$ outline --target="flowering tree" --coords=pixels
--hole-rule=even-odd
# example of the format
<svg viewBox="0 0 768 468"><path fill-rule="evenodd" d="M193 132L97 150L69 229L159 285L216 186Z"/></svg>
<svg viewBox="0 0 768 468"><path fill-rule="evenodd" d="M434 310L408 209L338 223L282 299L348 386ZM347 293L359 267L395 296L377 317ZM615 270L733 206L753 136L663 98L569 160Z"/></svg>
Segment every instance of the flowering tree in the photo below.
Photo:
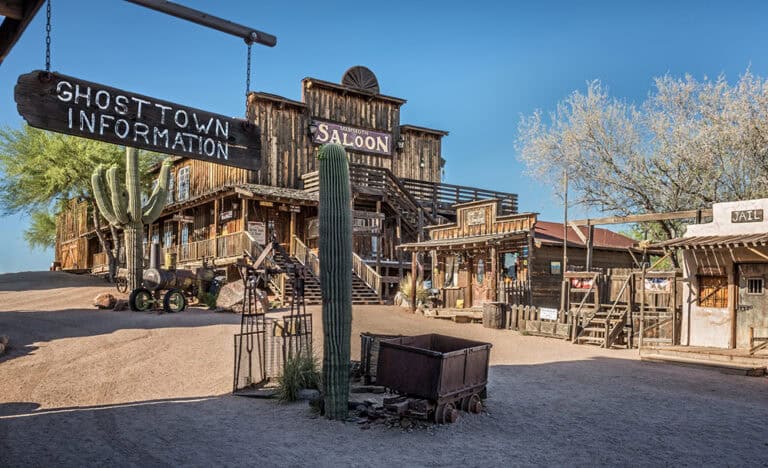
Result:
<svg viewBox="0 0 768 468"><path fill-rule="evenodd" d="M546 120L541 110L521 119L517 149L530 174L546 182L557 181L566 169L578 202L616 215L685 210L708 207L715 202L768 196L768 82L748 71L732 86L721 76L714 80L697 81L690 76L675 78L668 75L655 79L655 90L639 105L630 104L610 96L606 88L597 81L589 82L585 93L576 91L560 103ZM676 221L662 221L652 228L662 239L675 235Z"/></svg>

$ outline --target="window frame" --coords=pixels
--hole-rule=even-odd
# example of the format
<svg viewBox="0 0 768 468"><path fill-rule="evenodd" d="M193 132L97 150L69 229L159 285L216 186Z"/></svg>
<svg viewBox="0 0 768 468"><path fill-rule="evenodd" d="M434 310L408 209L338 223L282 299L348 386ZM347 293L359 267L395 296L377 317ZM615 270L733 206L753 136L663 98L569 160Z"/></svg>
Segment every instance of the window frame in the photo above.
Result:
<svg viewBox="0 0 768 468"><path fill-rule="evenodd" d="M746 277L746 289L745 294L749 296L760 296L764 295L765 287L765 282L763 277ZM759 287L759 292L751 292L752 288L750 286L750 281L759 281L760 289Z"/></svg>
<svg viewBox="0 0 768 468"><path fill-rule="evenodd" d="M727 275L698 275L697 284L698 284L696 302L699 307L710 308L728 308L730 290L728 282Z"/></svg>
<svg viewBox="0 0 768 468"><path fill-rule="evenodd" d="M184 201L190 199L190 166L185 166L178 169L177 180L177 201ZM182 189L184 191L182 194Z"/></svg>

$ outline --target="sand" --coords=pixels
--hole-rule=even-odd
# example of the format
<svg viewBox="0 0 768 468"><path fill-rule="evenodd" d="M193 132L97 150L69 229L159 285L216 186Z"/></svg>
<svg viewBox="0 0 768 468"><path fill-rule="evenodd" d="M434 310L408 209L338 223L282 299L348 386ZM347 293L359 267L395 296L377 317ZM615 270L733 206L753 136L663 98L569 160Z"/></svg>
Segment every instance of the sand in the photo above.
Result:
<svg viewBox="0 0 768 468"><path fill-rule="evenodd" d="M359 356L359 332L414 334L434 332L492 342L491 367L486 415L462 415L456 424L411 432L378 426L365 430L356 424L327 421L314 415L304 403L281 405L271 401L231 396L233 356L232 335L239 330L239 316L194 309L175 314L98 311L89 304L96 293L114 290L102 280L59 273L40 272L0 275L0 334L10 335L12 348L0 360L0 466L106 464L153 466L172 465L389 465L423 466L679 464L767 464L768 453L768 379L724 375L716 372L640 362L634 350L607 350L550 339L525 336L507 330L488 330L477 324L458 324L412 315L403 309L387 306L355 307L353 321L353 356ZM319 308L310 308L318 331L320 326Z"/></svg>

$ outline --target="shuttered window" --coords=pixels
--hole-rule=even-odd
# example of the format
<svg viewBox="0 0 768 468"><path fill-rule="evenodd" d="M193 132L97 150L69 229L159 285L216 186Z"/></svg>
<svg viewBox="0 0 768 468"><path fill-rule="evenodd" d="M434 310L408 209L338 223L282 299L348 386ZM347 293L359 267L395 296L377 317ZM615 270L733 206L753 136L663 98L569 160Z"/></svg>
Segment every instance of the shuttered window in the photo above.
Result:
<svg viewBox="0 0 768 468"><path fill-rule="evenodd" d="M189 190L190 168L189 166L185 166L178 171L178 179L177 184L178 188L177 193L177 201L183 201L189 199Z"/></svg>
<svg viewBox="0 0 768 468"><path fill-rule="evenodd" d="M699 276L698 279L699 288L698 303L700 307L724 308L728 308L728 287L727 276Z"/></svg>

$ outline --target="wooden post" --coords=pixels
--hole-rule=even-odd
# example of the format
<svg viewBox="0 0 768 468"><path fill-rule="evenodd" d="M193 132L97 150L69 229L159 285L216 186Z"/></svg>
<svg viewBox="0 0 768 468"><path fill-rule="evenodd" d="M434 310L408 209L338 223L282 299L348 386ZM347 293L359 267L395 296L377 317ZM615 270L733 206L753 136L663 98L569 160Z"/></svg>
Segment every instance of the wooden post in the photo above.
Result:
<svg viewBox="0 0 768 468"><path fill-rule="evenodd" d="M748 332L748 337L749 349L751 350L754 346L754 327L749 327Z"/></svg>
<svg viewBox="0 0 768 468"><path fill-rule="evenodd" d="M491 284L491 293L492 301L496 302L498 301L497 292L499 277L497 269L497 253L495 247L491 247L490 253L491 255L491 268L492 274L488 276L490 276L492 281ZM530 261L529 263L529 269L530 267Z"/></svg>
<svg viewBox="0 0 768 468"><path fill-rule="evenodd" d="M641 273L641 279L640 310L640 324L639 329L638 348L641 349L643 348L643 337L645 329L645 316L644 318L646 297L645 292L645 287L646 271L645 262L643 262L643 267Z"/></svg>
<svg viewBox="0 0 768 468"><path fill-rule="evenodd" d="M402 221L401 216L398 212L396 219L397 220L396 231L396 237L397 243L399 246L402 242ZM404 277L403 264L402 266L403 260L402 250L397 257L398 261L399 277L402 278Z"/></svg>
<svg viewBox="0 0 768 468"><path fill-rule="evenodd" d="M417 252L413 250L411 257L411 293L411 310L414 314L416 310L416 296L417 282L416 278L417 274Z"/></svg>
<svg viewBox="0 0 768 468"><path fill-rule="evenodd" d="M677 285L676 276L673 276L671 281L672 281L671 287L672 295L670 302L672 306L672 346L677 345L679 340L679 332L677 329Z"/></svg>
<svg viewBox="0 0 768 468"><path fill-rule="evenodd" d="M593 256L594 230L594 225L588 224L587 250L586 255L586 271L590 272L592 268Z"/></svg>
<svg viewBox="0 0 768 468"><path fill-rule="evenodd" d="M289 255L293 256L294 254L293 248L294 244L293 239L296 234L296 213L293 211L290 212L289 237Z"/></svg>
<svg viewBox="0 0 768 468"><path fill-rule="evenodd" d="M214 257L218 257L218 241L217 241L219 222L220 200L219 198L215 198L214 203L214 226L213 239L214 241L213 245L213 249Z"/></svg>
<svg viewBox="0 0 768 468"><path fill-rule="evenodd" d="M735 349L737 344L736 325L737 316L736 313L736 297L738 293L737 280L735 266L735 264L728 273L728 283L727 287L728 293L728 305L731 324L731 331L730 335L729 346L731 349Z"/></svg>
<svg viewBox="0 0 768 468"><path fill-rule="evenodd" d="M377 240L376 247L376 264L375 269L376 273L380 275L381 269L381 257L382 251L381 240L381 231L383 226L380 224L381 220L377 217L374 222L374 223L378 224L378 231L373 233L373 236L376 236ZM376 204L376 213L378 216L381 212L381 201L377 199Z"/></svg>
<svg viewBox="0 0 768 468"><path fill-rule="evenodd" d="M472 281L474 269L474 258L469 256L467 263L468 274L467 277L467 297L464 304L465 308L471 308L473 301L473 290L472 292L473 281Z"/></svg>

